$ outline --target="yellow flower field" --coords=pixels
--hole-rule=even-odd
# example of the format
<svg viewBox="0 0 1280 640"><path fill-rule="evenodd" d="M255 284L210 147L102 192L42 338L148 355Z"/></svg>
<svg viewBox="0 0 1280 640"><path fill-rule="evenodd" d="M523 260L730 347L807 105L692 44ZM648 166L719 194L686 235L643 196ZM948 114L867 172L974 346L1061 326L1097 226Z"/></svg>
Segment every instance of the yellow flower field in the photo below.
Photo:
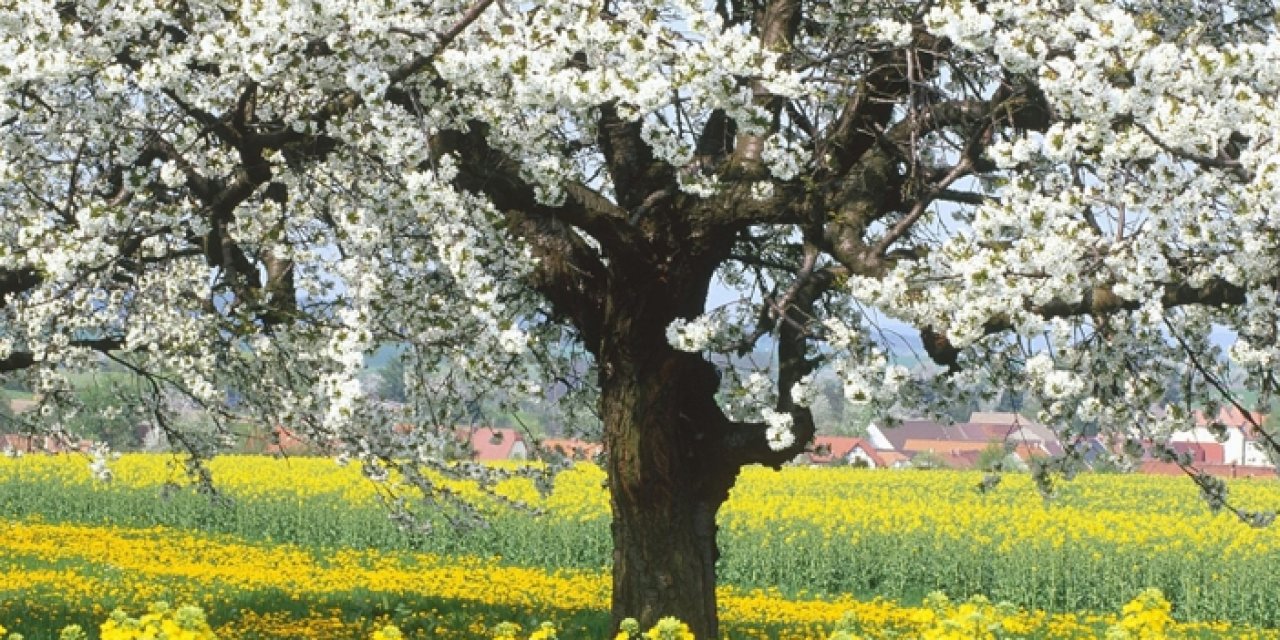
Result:
<svg viewBox="0 0 1280 640"><path fill-rule="evenodd" d="M552 621L574 611L605 611L608 607L607 575L599 573L548 572L500 565L491 560L423 554L390 556L350 549L325 558L287 545L265 546L159 528L137 529L8 522L0 525L1 551L0 611L12 608L15 600L25 599L27 616L41 613L35 602L73 603L97 614L118 607L136 608L155 600L196 604L209 611L223 611L227 600L252 601L256 595L266 602L333 602L353 593L394 602L423 597L447 601L450 607L470 617L470 623L459 628L435 627L432 636L465 638L487 635L494 621L483 617L486 606L536 612ZM1087 638L1123 620L1122 616L1029 613L980 601L954 603L936 598L923 607L906 607L885 601L864 602L845 597L820 600L792 600L770 591L745 592L728 587L721 589L722 615L728 631L742 637L823 638L842 622L856 625L866 637L899 637L980 616L1022 637ZM339 608L311 610L300 616L244 608L213 628L220 637L327 638L360 638L391 618L351 619ZM1280 634L1213 624L1195 623L1168 626L1168 634L1232 633L1232 637L1280 638ZM430 621L440 610L402 611L395 622L407 626ZM585 630L565 629L560 634L570 638Z"/></svg>
<svg viewBox="0 0 1280 640"><path fill-rule="evenodd" d="M115 462L113 483L94 482L83 458L73 456L0 459L0 502L12 516L0 522L0 624L25 632L72 622L94 630L116 606L139 612L154 600L200 606L221 638L363 638L393 622L409 637L486 638L499 622L515 622L531 632L544 620L556 623L560 638L600 638L607 627L607 499L600 469L582 464L558 477L553 493L541 497L528 480L506 480L498 491L546 510L542 517L496 512L491 528L471 533L396 538L377 501L387 488L327 459L229 456L211 462L216 481L231 503L215 507L189 490L181 465L164 456L128 455ZM1227 516L1208 513L1191 483L1159 477L1087 476L1059 485L1056 500L1046 504L1025 476L1007 475L996 492L979 493L975 474L790 468L780 472L749 468L721 514L722 618L731 637L844 638L1003 638L1278 637L1273 597L1280 592L1280 531L1245 527ZM1233 497L1250 509L1280 504L1280 484L1264 481L1233 482ZM485 500L475 489L456 484L454 490ZM1162 589L1160 599L1142 595L1148 586Z"/></svg>

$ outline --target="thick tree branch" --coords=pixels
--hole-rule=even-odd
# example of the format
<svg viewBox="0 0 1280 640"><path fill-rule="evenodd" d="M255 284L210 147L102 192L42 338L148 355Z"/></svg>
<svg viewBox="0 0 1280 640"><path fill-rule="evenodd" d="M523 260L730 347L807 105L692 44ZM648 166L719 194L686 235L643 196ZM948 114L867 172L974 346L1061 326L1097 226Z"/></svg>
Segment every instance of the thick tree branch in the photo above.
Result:
<svg viewBox="0 0 1280 640"><path fill-rule="evenodd" d="M639 256L649 244L634 228L618 218L622 211L606 199L583 185L570 185L568 202L558 208L540 204L533 188L520 177L516 163L488 145L482 123L473 123L468 132L445 131L432 138L433 154L454 154L459 160L457 187L486 195L498 209L507 215L511 232L528 242L539 262L533 273L531 285L549 300L557 313L564 314L580 331L589 350L598 355L601 333L602 313L607 277L605 267L595 252L570 226L577 227L597 240L606 254L614 258Z"/></svg>
<svg viewBox="0 0 1280 640"><path fill-rule="evenodd" d="M598 140L620 207L633 212L643 209L654 209L652 200L655 194L674 194L677 189L675 168L655 158L649 146L641 137L641 122L622 120L613 104L600 106L598 124Z"/></svg>
<svg viewBox="0 0 1280 640"><path fill-rule="evenodd" d="M650 259L652 250L648 239L625 218L626 211L595 191L579 182L564 185L569 197L563 205L555 207L538 204L534 188L521 177L518 163L489 144L485 136L486 127L481 123L471 123L468 132L446 131L435 136L432 142L434 155L451 154L458 158L460 171L457 182L459 187L488 196L498 209L519 211L531 216L556 219L579 228L593 237L611 259Z"/></svg>
<svg viewBox="0 0 1280 640"><path fill-rule="evenodd" d="M931 76L936 70L939 58L951 45L945 41L918 31L908 48L879 52L872 56L871 69L860 81L844 107L829 135L819 143L817 157L825 170L836 175L843 174L856 166L866 153L877 144L877 131L883 130L891 121L895 107L913 90L912 79L908 73L908 56L915 56L912 73L921 78Z"/></svg>
<svg viewBox="0 0 1280 640"><path fill-rule="evenodd" d="M726 114L723 109L716 109L709 116L698 138L695 152L699 168L705 170L719 166L733 151L735 138L737 131L736 122Z"/></svg>
<svg viewBox="0 0 1280 640"><path fill-rule="evenodd" d="M801 21L801 2L797 0L771 0L764 9L759 25L761 44L765 50L780 53L790 52ZM738 133L727 169L728 176L766 176L761 159L765 136ZM769 112L774 117L774 128L786 102L781 96L773 95L760 80L751 80L755 103Z"/></svg>
<svg viewBox="0 0 1280 640"><path fill-rule="evenodd" d="M508 217L512 231L529 244L538 263L532 272L530 285L550 302L554 313L563 315L576 327L587 350L598 358L600 354L607 275L604 267L591 248L573 231L553 218L529 216L515 210L509 210Z"/></svg>
<svg viewBox="0 0 1280 640"><path fill-rule="evenodd" d="M968 129L978 126L1005 126L1021 129L1042 131L1049 126L1049 107L1038 88L1023 81L1019 86L1009 82L1003 83L989 99L961 99L923 104L901 121L889 128L886 137L895 144L905 145L930 133L951 129Z"/></svg>
<svg viewBox="0 0 1280 640"><path fill-rule="evenodd" d="M810 207L811 197L808 186L799 181L782 182L774 181L769 183L772 193L763 195L755 191L750 183L729 184L714 196L692 204L694 212L691 217L701 228L734 231L754 225L805 224L812 222L810 216L806 215Z"/></svg>
<svg viewBox="0 0 1280 640"><path fill-rule="evenodd" d="M978 206L989 204L999 201L996 197L976 192L956 190L954 189L942 189L935 195L934 200L938 200L963 204Z"/></svg>
<svg viewBox="0 0 1280 640"><path fill-rule="evenodd" d="M1075 317L1087 315L1102 316L1119 312L1138 310L1141 306L1141 302L1120 297L1108 287L1098 287L1085 292L1078 302L1053 301L1041 306L1032 307L1029 311L1046 319ZM1164 308L1173 308L1189 305L1241 305L1246 303L1246 292L1244 288L1221 279L1214 279L1198 287L1184 282L1166 284L1161 296L1161 303ZM945 335L945 328L925 327L921 332L924 348L934 362L940 365L951 367L957 366L960 352ZM1015 327L1010 318L1002 314L987 321L984 327L984 333L990 335L1011 330Z"/></svg>
<svg viewBox="0 0 1280 640"><path fill-rule="evenodd" d="M1044 128L1047 124L1048 109L1037 87L1006 81L989 100L958 100L922 106L887 132L870 131L866 134L876 138L880 147L862 154L853 174L840 180L828 181L824 210L830 211L824 232L824 248L852 272L872 276L882 274L890 263L888 254L895 242L908 235L933 202L940 199L980 204L985 200L980 194L968 194L950 189L957 180L985 169L989 162L982 156L997 127ZM953 167L922 172L914 142L929 134L944 129L956 129L964 135L964 147L956 150L959 156ZM889 211L909 206L880 238L870 243L863 237L873 222L885 219ZM899 161L908 164L905 172L896 168Z"/></svg>

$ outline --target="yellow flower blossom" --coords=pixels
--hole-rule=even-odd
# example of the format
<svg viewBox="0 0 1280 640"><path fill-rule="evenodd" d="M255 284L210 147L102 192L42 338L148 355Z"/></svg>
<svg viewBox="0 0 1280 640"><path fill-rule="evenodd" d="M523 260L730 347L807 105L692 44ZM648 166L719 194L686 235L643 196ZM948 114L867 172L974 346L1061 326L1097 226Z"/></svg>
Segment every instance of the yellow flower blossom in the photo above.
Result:
<svg viewBox="0 0 1280 640"><path fill-rule="evenodd" d="M529 636L529 640L557 640L556 626L550 622L543 622L539 627L539 629Z"/></svg>
<svg viewBox="0 0 1280 640"><path fill-rule="evenodd" d="M400 629L396 625L388 624L378 629L371 635L369 640L403 640L404 636Z"/></svg>
<svg viewBox="0 0 1280 640"><path fill-rule="evenodd" d="M879 570L882 584L907 580L923 567L940 580L955 571L957 584L1001 570L1004 594L1033 596L1052 608L1056 592L1090 596L1099 583L1116 593L1132 594L1154 576L1182 576L1176 604L1141 596L1121 609L1124 595L1097 602L1087 611L1050 613L979 599L932 598L923 606L908 606L890 599L859 599L830 588L813 594L725 585L717 589L722 626L732 637L793 639L982 638L1094 639L1110 633L1117 638L1280 638L1280 632L1214 620L1186 621L1215 615L1213 607L1189 608L1185 603L1249 583L1250 572L1280 559L1280 529L1251 529L1204 511L1191 486L1167 478L1087 476L1059 486L1060 499L1046 509L1025 476L1009 475L996 493L978 494L972 474L787 468L745 470L720 518L721 540L727 540L726 571L825 576L822 564L848 548L858 549L857 563L833 567L847 575ZM593 612L604 619L609 608L609 578L603 569L549 570L488 557L296 546L160 527L85 526L53 521L0 519L0 598L32 603L131 608L159 599L204 605L218 623L183 624L181 609L154 609L136 618L114 613L100 627L103 640L135 640L151 628L180 640L238 637L389 640L387 628L412 630L401 635L449 640L493 636L495 623L523 610L522 622ZM300 505L316 498L372 506L378 497L358 471L322 459L231 456L210 463L222 490L242 505L278 499ZM82 459L48 456L0 459L0 483L64 485L106 503L123 490L186 482L164 456L126 455L117 462L114 486L94 485ZM511 479L499 487L505 496L546 509L549 522L598 525L609 517L603 470L581 463L557 478L555 492L542 498L524 479ZM329 607L354 594L383 601L388 610L401 600L445 602L446 616L398 609L394 618L363 619ZM1244 508L1261 508L1280 499L1280 484L1260 481L1232 483L1233 494ZM518 640L588 637L576 628L550 626L498 636ZM222 603L279 601L279 610L228 611ZM656 631L624 628L616 640L638 640ZM923 558L954 558L966 561L926 567ZM665 633L681 638L681 622L668 621ZM5 618L7 626L25 628L32 622Z"/></svg>
<svg viewBox="0 0 1280 640"><path fill-rule="evenodd" d="M659 620L651 629L644 634L645 640L694 640L695 636L691 632L686 624L678 619L673 617L664 617Z"/></svg>

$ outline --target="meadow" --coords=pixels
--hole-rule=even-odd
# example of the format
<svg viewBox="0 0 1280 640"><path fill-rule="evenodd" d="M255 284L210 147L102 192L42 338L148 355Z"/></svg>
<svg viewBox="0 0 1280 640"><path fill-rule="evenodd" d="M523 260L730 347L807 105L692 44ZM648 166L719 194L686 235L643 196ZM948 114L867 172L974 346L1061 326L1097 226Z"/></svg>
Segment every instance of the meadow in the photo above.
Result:
<svg viewBox="0 0 1280 640"><path fill-rule="evenodd" d="M497 487L501 494L545 511L542 516L504 509L464 484L451 485L489 515L487 526L459 532L440 522L433 533L402 530L389 519L380 498L387 488L327 459L227 456L211 462L222 498L214 500L190 487L180 462L160 455L128 455L113 463L114 481L94 481L81 456L0 458L0 625L34 640L53 637L66 624L79 624L93 636L116 607L140 615L152 601L198 605L220 638L370 638L392 623L408 637L486 638L503 622L519 625L526 637L551 621L561 638L605 638L608 625L608 510L603 471L583 463L559 475L550 494L540 495L529 480L513 479ZM721 514L721 612L726 635L736 638L1094 638L1099 637L1280 638L1274 595L1280 592L1280 530L1248 528L1224 514L1211 514L1186 479L1140 476L1087 475L1059 484L1055 499L1047 503L1024 475L1008 474L994 491L978 492L980 475L960 472L790 468L780 471L748 469ZM1270 481L1233 481L1232 497L1247 509L1280 505L1280 484Z"/></svg>

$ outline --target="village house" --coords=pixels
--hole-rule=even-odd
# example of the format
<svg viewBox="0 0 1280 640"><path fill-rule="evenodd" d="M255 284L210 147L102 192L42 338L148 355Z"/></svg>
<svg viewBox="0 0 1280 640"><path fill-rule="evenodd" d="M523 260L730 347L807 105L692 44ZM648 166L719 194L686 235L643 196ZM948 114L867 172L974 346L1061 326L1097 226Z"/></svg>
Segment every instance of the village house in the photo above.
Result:
<svg viewBox="0 0 1280 640"><path fill-rule="evenodd" d="M476 461L525 460L529 458L529 449L522 435L516 429L485 427L458 428L456 433L467 446L471 458Z"/></svg>
<svg viewBox="0 0 1280 640"><path fill-rule="evenodd" d="M910 465L907 457L895 451L877 449L867 440L862 438L841 436L817 435L814 440L813 447L798 458L796 462L817 465L845 464L873 468L903 468Z"/></svg>
<svg viewBox="0 0 1280 640"><path fill-rule="evenodd" d="M18 456L32 454L86 453L90 451L93 443L87 440L69 442L50 435L9 434L0 434L0 453L9 456Z"/></svg>
<svg viewBox="0 0 1280 640"><path fill-rule="evenodd" d="M1059 455L1065 451L1053 430L1016 413L987 412L974 412L966 423L947 424L924 420L908 420L896 426L886 428L872 423L867 430L867 439L875 450L895 452L910 459L936 461L952 468L975 468L984 452L994 444L1008 447L1012 455L1024 465L1034 458Z"/></svg>
<svg viewBox="0 0 1280 640"><path fill-rule="evenodd" d="M1232 407L1225 407L1212 419L1197 411L1195 417L1196 426L1190 429L1174 432L1169 439L1169 446L1178 453L1189 453L1194 463L1233 465L1252 467L1271 467L1273 463L1268 456L1255 426L1264 424L1266 416L1255 411L1247 415Z"/></svg>
<svg viewBox="0 0 1280 640"><path fill-rule="evenodd" d="M1233 407L1223 407L1212 420L1202 412L1195 412L1195 426L1190 429L1174 432L1168 440L1168 447L1179 454L1186 454L1197 470L1221 477L1276 477L1275 464L1268 455L1257 429L1266 421L1266 416L1256 412L1244 413ZM1166 475L1185 473L1177 464L1155 460L1149 453L1140 466L1140 472Z"/></svg>
<svg viewBox="0 0 1280 640"><path fill-rule="evenodd" d="M88 452L93 444L85 439L73 442L50 435L38 435L19 433L2 433L0 437L0 453L11 456L38 453L55 454L73 452ZM34 400L24 399L9 399L9 406L12 413L16 415L35 409L38 403Z"/></svg>
<svg viewBox="0 0 1280 640"><path fill-rule="evenodd" d="M1266 423L1266 416L1257 412L1243 413L1234 407L1224 407L1219 412L1215 421L1226 428L1225 439L1220 441L1223 451L1222 464L1256 467L1270 467L1274 464L1268 455L1256 428ZM1196 419L1198 424L1197 430L1202 425L1206 427L1211 423L1202 413L1197 413Z"/></svg>

